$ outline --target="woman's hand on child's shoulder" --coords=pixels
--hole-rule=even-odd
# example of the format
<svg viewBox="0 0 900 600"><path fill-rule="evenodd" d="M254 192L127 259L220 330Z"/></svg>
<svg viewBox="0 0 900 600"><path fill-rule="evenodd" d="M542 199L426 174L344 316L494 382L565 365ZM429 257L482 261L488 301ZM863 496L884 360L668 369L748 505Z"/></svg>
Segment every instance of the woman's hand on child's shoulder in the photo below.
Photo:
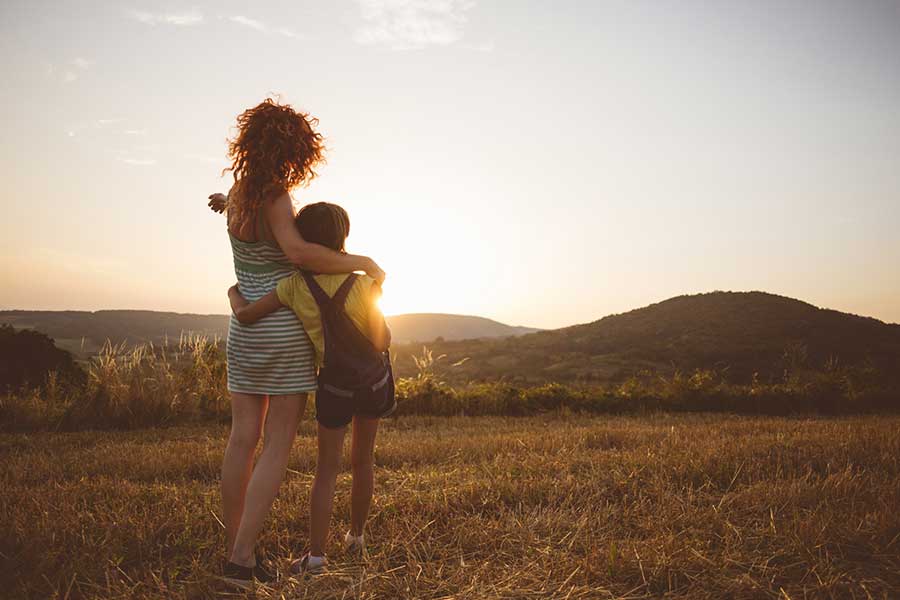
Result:
<svg viewBox="0 0 900 600"><path fill-rule="evenodd" d="M365 269L365 273L375 280L375 282L379 284L383 283L386 278L386 274L373 259L369 258L367 259L368 263Z"/></svg>

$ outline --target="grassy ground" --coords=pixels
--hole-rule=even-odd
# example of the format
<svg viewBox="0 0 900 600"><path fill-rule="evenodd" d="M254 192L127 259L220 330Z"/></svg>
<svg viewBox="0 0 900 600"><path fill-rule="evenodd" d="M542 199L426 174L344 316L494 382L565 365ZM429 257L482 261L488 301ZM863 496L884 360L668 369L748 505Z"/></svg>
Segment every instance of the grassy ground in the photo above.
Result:
<svg viewBox="0 0 900 600"><path fill-rule="evenodd" d="M386 421L377 450L377 491L370 527L370 556L366 563L347 562L332 543L333 572L307 581L289 581L257 596L290 598L898 598L900 588L900 417L873 417L809 420L692 415L646 417L406 418ZM213 578L222 559L217 480L227 428L214 425L126 432L0 435L0 597L108 598L209 597L222 590ZM260 545L282 565L305 548L308 491L315 459L311 422L302 424L286 481ZM339 481L332 539L347 528L349 482L345 473Z"/></svg>

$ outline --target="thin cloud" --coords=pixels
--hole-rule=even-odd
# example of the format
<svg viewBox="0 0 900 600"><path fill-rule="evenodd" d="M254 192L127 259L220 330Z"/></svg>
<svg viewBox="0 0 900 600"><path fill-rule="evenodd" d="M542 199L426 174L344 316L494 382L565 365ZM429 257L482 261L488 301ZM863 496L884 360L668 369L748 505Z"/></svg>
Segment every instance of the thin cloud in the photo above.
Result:
<svg viewBox="0 0 900 600"><path fill-rule="evenodd" d="M261 22L241 15L234 16L228 17L228 20L234 23L254 29L258 31L266 31L267 27Z"/></svg>
<svg viewBox="0 0 900 600"><path fill-rule="evenodd" d="M296 39L303 39L302 35L289 29L285 28L278 28L274 31L276 33L289 38Z"/></svg>
<svg viewBox="0 0 900 600"><path fill-rule="evenodd" d="M227 16L227 21L265 33L273 33L294 39L302 39L303 36L293 30L284 27L272 28L265 23L261 21L241 15Z"/></svg>
<svg viewBox="0 0 900 600"><path fill-rule="evenodd" d="M153 13L145 11L133 11L130 13L132 18L142 23L149 25L165 24L175 26L190 26L199 24L203 22L204 18L202 14L199 10L193 9L189 11L177 13Z"/></svg>
<svg viewBox="0 0 900 600"><path fill-rule="evenodd" d="M122 122L126 119L122 118L100 118L102 119L97 119L96 124L101 127Z"/></svg>
<svg viewBox="0 0 900 600"><path fill-rule="evenodd" d="M127 129L129 130L124 130L122 133L126 135L143 136L147 134L147 129Z"/></svg>
<svg viewBox="0 0 900 600"><path fill-rule="evenodd" d="M466 14L475 4L469 0L358 0L363 24L355 33L354 40L358 43L366 45L385 45L397 50L421 48L432 45L451 45L463 38L463 27L467 19Z"/></svg>

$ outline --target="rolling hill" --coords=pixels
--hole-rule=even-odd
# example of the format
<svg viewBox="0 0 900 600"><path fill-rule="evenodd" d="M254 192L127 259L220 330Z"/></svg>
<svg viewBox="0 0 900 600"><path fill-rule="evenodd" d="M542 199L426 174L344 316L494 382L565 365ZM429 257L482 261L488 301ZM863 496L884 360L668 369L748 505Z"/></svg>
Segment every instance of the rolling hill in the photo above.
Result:
<svg viewBox="0 0 900 600"><path fill-rule="evenodd" d="M735 382L748 382L756 372L759 377L770 380L783 374L787 360L795 366L822 368L829 359L845 364L869 364L888 376L900 378L900 325L820 308L798 300L761 292L715 292L677 297L630 312L609 316L591 323L501 340L448 341L430 345L435 356L446 355L439 370L446 379L455 382L486 380L503 377L516 382L573 381L617 381L641 371L662 373L699 368L717 369ZM410 374L415 371L410 355L422 350L411 345L395 348L398 374Z"/></svg>
<svg viewBox="0 0 900 600"><path fill-rule="evenodd" d="M58 346L83 357L96 353L107 339L117 343L133 344L147 342L159 343L166 339L177 340L184 331L222 338L226 337L229 317L224 315L205 315L135 310L67 311L14 311L0 311L0 323L7 323L18 329L35 329L54 338ZM387 317L394 339L400 343L429 343L439 337L448 340L513 336L538 331L532 328L514 327L480 317L443 314L411 314Z"/></svg>
<svg viewBox="0 0 900 600"><path fill-rule="evenodd" d="M393 340L397 342L428 342L441 338L445 340L455 340L485 338L497 338L522 335L539 331L538 329L518 326L511 326L482 317L447 314L423 313L415 313L392 316L387 318L392 334Z"/></svg>

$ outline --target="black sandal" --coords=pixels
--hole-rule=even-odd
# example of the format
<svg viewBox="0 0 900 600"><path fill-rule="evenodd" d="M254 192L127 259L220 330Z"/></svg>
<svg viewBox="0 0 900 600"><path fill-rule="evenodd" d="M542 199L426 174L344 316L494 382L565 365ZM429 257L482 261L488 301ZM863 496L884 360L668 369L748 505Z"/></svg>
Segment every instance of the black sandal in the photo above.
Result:
<svg viewBox="0 0 900 600"><path fill-rule="evenodd" d="M229 561L224 566L221 578L226 582L240 588L249 590L253 588L254 572L255 568L243 566Z"/></svg>
<svg viewBox="0 0 900 600"><path fill-rule="evenodd" d="M256 566L250 567L241 565L228 561L223 570L222 579L231 584L244 589L251 589L254 581L263 584L269 584L277 580L277 575L270 572L262 565L262 561L258 553L256 556Z"/></svg>

